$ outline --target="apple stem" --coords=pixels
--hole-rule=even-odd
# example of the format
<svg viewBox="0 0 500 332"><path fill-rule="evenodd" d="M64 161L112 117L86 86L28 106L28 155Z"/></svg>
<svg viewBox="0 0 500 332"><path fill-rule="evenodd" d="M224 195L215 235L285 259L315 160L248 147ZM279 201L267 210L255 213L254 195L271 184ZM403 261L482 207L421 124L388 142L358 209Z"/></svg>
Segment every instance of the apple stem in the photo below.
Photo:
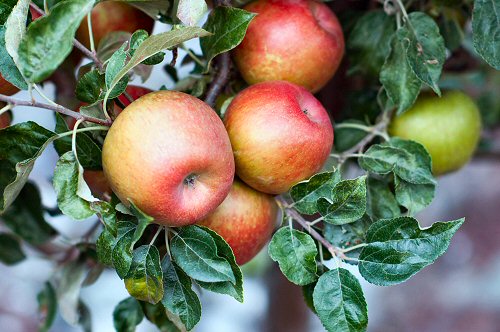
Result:
<svg viewBox="0 0 500 332"><path fill-rule="evenodd" d="M164 228L163 226L159 226L155 234L149 244L150 246L153 245L157 238L160 233Z"/></svg>
<svg viewBox="0 0 500 332"><path fill-rule="evenodd" d="M61 105L57 104L48 104L42 103L35 101L28 101L16 99L9 96L3 95L0 94L0 100L7 103L11 105L26 106L41 108L52 110L61 114L65 115L70 116L78 120L82 119L82 120L106 126L111 126L111 121L101 119L87 116L71 110Z"/></svg>
<svg viewBox="0 0 500 332"><path fill-rule="evenodd" d="M216 73L213 81L208 90L205 98L205 102L212 107L214 107L217 98L229 80L230 76L231 61L229 53L223 53L216 57L217 65L217 73Z"/></svg>

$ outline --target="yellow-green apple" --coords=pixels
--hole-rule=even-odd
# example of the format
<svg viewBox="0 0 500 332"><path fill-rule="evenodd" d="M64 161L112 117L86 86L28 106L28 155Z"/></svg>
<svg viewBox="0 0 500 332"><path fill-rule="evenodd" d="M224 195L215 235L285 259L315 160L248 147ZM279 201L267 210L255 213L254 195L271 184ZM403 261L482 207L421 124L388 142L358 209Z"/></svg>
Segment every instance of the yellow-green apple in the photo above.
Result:
<svg viewBox="0 0 500 332"><path fill-rule="evenodd" d="M0 94L6 95L9 96L14 94L18 92L20 90L19 89L3 78L3 77L0 73Z"/></svg>
<svg viewBox="0 0 500 332"><path fill-rule="evenodd" d="M441 98L428 94L421 95L414 105L406 112L394 118L388 131L391 135L420 142L431 154L433 174L438 175L458 169L468 162L474 152L480 137L481 125L480 114L478 108L472 99L464 93L459 91L445 91Z"/></svg>
<svg viewBox="0 0 500 332"><path fill-rule="evenodd" d="M266 81L277 80L285 80L303 86L313 92L320 90L334 75L340 63L344 53L344 39L342 29L336 16L325 4L312 0L258 0L249 4L244 9L257 14L249 26L243 42L234 50L234 59L244 79L250 84Z"/></svg>
<svg viewBox="0 0 500 332"><path fill-rule="evenodd" d="M256 190L271 194L278 194L288 191L290 187L296 183L308 178L320 170L329 156L333 142L333 129L328 114L319 101L308 91L302 87L285 81L271 81L253 85L242 91L233 100L226 111L224 122L230 138L236 163L236 172L241 179Z"/></svg>
<svg viewBox="0 0 500 332"><path fill-rule="evenodd" d="M105 35L111 32L118 31L123 31L132 33L139 29L143 29L151 33L154 25L154 20L149 16L140 10L126 3L113 1L99 2L92 10L91 15L92 31L96 48ZM87 18L84 18L76 34L76 38L88 48L90 47L90 43Z"/></svg>
<svg viewBox="0 0 500 332"><path fill-rule="evenodd" d="M229 194L220 206L206 218L198 223L213 230L223 237L233 250L237 262L240 266L251 260L264 246L269 240L276 225L278 214L278 208L273 196L259 192L249 187L239 180L235 180Z"/></svg>
<svg viewBox="0 0 500 332"><path fill-rule="evenodd" d="M109 130L103 146L103 170L113 190L125 205L130 200L144 212L155 218L155 222L169 226L180 226L192 224L204 218L224 200L230 190L234 175L234 160L229 139L222 122L215 112L205 103L191 95L174 91L159 91L145 95L129 105L118 116Z"/></svg>

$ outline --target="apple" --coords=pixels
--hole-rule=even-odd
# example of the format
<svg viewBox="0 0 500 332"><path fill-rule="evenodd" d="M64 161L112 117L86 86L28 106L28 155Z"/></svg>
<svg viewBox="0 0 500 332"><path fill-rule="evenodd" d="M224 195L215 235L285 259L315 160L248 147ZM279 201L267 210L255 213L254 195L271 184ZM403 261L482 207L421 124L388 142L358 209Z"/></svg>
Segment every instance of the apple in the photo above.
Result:
<svg viewBox="0 0 500 332"><path fill-rule="evenodd" d="M129 205L129 199L140 209L154 218L157 223L168 226L182 226L192 224L202 219L220 205L230 191L234 175L234 160L229 139L222 122L215 112L205 103L190 95L175 91L159 91L145 95L129 105L118 116L109 130L104 142L102 157L104 173L115 193L125 205Z"/></svg>
<svg viewBox="0 0 500 332"><path fill-rule="evenodd" d="M5 113L0 114L0 129L2 129L7 127L10 125L11 119L9 112L5 112ZM5 105L6 104L0 103L0 109L4 107Z"/></svg>
<svg viewBox="0 0 500 332"><path fill-rule="evenodd" d="M3 78L3 77L0 73L0 94L10 96L18 92L20 90L19 89Z"/></svg>
<svg viewBox="0 0 500 332"><path fill-rule="evenodd" d="M154 20L149 16L140 10L128 4L121 2L108 1L99 3L92 9L91 16L92 30L96 49L100 42L108 33L116 31L123 31L132 33L139 29L143 29L151 33L154 25ZM88 48L90 48L90 43L87 18L84 18L76 34L76 38Z"/></svg>
<svg viewBox="0 0 500 332"><path fill-rule="evenodd" d="M226 198L220 206L206 218L197 224L205 226L213 230L223 237L233 250L237 263L242 265L251 260L264 246L270 239L277 222L278 214L278 208L273 196L259 192L253 189L236 179L233 184L231 190Z"/></svg>
<svg viewBox="0 0 500 332"><path fill-rule="evenodd" d="M472 99L462 91L445 91L441 98L428 94L421 95L413 106L406 112L394 118L389 128L390 135L412 140L419 142L428 150L432 158L432 167L434 175L439 175L459 169L466 164L473 154L480 138L481 120L478 108Z"/></svg>
<svg viewBox="0 0 500 332"><path fill-rule="evenodd" d="M332 78L338 68L344 53L344 39L342 29L338 20L334 13L323 3L311 0L258 0L247 5L244 9L258 14L250 24L243 41L234 51L234 59L237 66L244 79L250 84L266 81L277 80L285 80L303 86L312 92L317 92Z"/></svg>
<svg viewBox="0 0 500 332"><path fill-rule="evenodd" d="M242 180L255 189L270 194L278 194L288 191L292 185L308 178L319 171L329 157L333 142L333 127L326 111L318 100L308 91L302 87L285 81L272 81L253 85L239 93L233 100L225 113L224 122L230 138L236 163L236 173Z"/></svg>

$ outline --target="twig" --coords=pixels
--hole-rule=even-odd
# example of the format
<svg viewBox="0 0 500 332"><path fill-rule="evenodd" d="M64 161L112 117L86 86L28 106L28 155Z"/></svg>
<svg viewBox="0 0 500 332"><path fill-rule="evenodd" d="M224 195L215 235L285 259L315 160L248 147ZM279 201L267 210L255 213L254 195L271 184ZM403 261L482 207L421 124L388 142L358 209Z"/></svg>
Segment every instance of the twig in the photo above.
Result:
<svg viewBox="0 0 500 332"><path fill-rule="evenodd" d="M76 39L74 39L73 42L74 46L78 49L87 57L92 60L101 71L104 69L103 64L98 58L95 52L93 52L88 49ZM40 14L40 15L45 16L46 14L42 9L32 2L31 4L30 2L30 7Z"/></svg>
<svg viewBox="0 0 500 332"><path fill-rule="evenodd" d="M217 63L217 72L212 83L209 88L206 95L205 100L206 103L213 107L217 98L227 83L229 79L230 75L231 61L229 53L224 53L219 55L216 59Z"/></svg>
<svg viewBox="0 0 500 332"><path fill-rule="evenodd" d="M131 103L135 101L135 99L126 91L124 91L123 94L127 100Z"/></svg>
<svg viewBox="0 0 500 332"><path fill-rule="evenodd" d="M107 120L104 120L97 118L86 116L80 113L71 110L63 106L59 105L54 105L42 103L35 101L28 101L16 99L9 96L3 95L0 94L0 101L2 101L12 105L24 106L28 106L47 109L52 110L64 115L70 116L78 120L82 119L85 121L103 125L110 126L112 122Z"/></svg>
<svg viewBox="0 0 500 332"><path fill-rule="evenodd" d="M176 47L172 49L172 55L173 57L169 65L173 67L174 66L175 66L177 60L178 54L178 47Z"/></svg>

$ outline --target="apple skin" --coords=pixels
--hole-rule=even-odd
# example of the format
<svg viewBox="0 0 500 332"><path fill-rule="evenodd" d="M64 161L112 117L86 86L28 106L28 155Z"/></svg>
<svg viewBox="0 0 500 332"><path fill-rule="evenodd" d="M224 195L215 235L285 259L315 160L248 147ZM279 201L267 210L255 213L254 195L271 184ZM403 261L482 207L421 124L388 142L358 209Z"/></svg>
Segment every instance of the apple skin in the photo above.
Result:
<svg viewBox="0 0 500 332"><path fill-rule="evenodd" d="M235 61L244 79L250 84L266 81L277 80L285 80L303 86L312 92L317 92L332 78L338 68L344 53L345 44L342 29L336 16L327 6L319 2L311 0L259 0L246 5L244 9L258 14L250 24L243 41L233 52Z"/></svg>
<svg viewBox="0 0 500 332"><path fill-rule="evenodd" d="M149 16L140 10L132 6L122 2L107 1L98 3L92 10L91 14L92 28L95 46L97 48L100 42L108 33L116 31L123 31L132 33L139 29L143 29L151 33L154 25L154 20ZM88 48L90 48L90 42L88 29L87 18L84 18L76 33L76 38Z"/></svg>
<svg viewBox="0 0 500 332"><path fill-rule="evenodd" d="M239 180L235 179L230 192L226 198L220 206L206 218L197 224L205 226L213 230L225 239L233 250L236 260L239 265L245 264L258 254L258 253L270 239L277 222L278 214L278 207L273 196L259 192L251 188Z"/></svg>
<svg viewBox="0 0 500 332"><path fill-rule="evenodd" d="M389 128L390 135L412 140L419 142L428 150L432 158L432 166L434 175L439 175L459 169L467 163L473 154L480 138L481 126L481 120L478 108L472 99L462 91L445 91L440 98L434 95L425 94L420 96L414 105L406 112L394 118Z"/></svg>
<svg viewBox="0 0 500 332"><path fill-rule="evenodd" d="M10 96L18 92L20 90L19 89L3 78L3 77L0 73L0 94Z"/></svg>
<svg viewBox="0 0 500 332"><path fill-rule="evenodd" d="M236 163L236 173L248 185L259 191L270 194L278 194L288 191L292 185L308 178L319 171L329 157L333 142L333 127L326 111L318 100L307 90L297 85L283 81L273 81L256 84L242 91L233 100L226 111L224 122L230 138Z"/></svg>
<svg viewBox="0 0 500 332"><path fill-rule="evenodd" d="M215 112L205 103L191 95L174 91L158 91L143 96L124 109L115 120L108 133L103 146L103 170L113 190L124 204L128 205L128 199L132 200L137 207L154 218L156 223L168 226L182 226L192 224L202 219L220 205L230 191L234 176L234 160L229 139L222 122Z"/></svg>

